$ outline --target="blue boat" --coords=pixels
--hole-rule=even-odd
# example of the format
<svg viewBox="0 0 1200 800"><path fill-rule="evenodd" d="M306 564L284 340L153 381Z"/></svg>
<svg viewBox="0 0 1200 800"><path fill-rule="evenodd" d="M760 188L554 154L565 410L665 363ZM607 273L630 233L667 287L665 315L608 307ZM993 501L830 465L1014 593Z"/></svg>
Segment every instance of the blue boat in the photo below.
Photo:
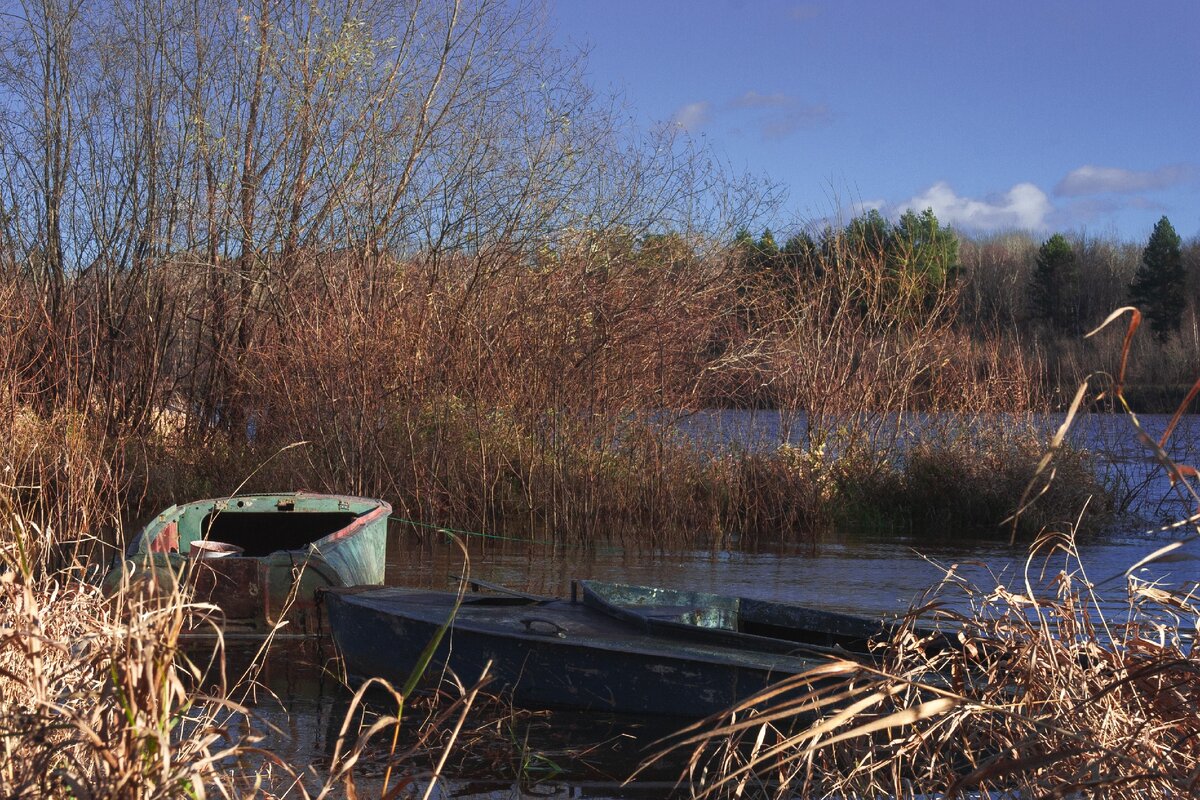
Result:
<svg viewBox="0 0 1200 800"><path fill-rule="evenodd" d="M897 623L772 601L683 590L584 580L577 582L584 604L645 632L681 640L713 643L742 649L769 652L834 656L853 659L874 659L880 652L880 644L891 639L898 629ZM933 632L921 630L920 635L929 636Z"/></svg>
<svg viewBox="0 0 1200 800"><path fill-rule="evenodd" d="M424 679L435 683L446 668L467 684L479 678L487 664L493 680L490 689L509 695L516 705L697 719L723 710L782 679L808 670L826 661L830 655L814 651L783 653L701 641L686 641L640 629L583 602L535 597L467 594L456 611L457 593L394 587L331 589L321 593L335 641L351 676L359 678L381 677L398 686L406 683L427 644L449 623Z"/></svg>

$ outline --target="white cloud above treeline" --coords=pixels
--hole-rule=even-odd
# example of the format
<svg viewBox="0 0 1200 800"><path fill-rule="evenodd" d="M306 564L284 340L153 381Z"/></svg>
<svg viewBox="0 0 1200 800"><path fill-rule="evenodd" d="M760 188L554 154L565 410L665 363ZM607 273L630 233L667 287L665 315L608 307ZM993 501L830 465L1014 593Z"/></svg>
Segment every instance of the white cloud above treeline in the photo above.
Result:
<svg viewBox="0 0 1200 800"><path fill-rule="evenodd" d="M674 124L690 132L694 132L705 125L709 120L711 104L707 101L700 101L687 104L677 109L672 118Z"/></svg>
<svg viewBox="0 0 1200 800"><path fill-rule="evenodd" d="M1059 182L1053 191L1059 196L1075 196L1114 193L1131 193L1168 188L1196 181L1198 171L1194 165L1186 164L1166 165L1156 170L1140 171L1111 167L1084 165L1072 171Z"/></svg>
<svg viewBox="0 0 1200 800"><path fill-rule="evenodd" d="M1016 228L1034 230L1041 230L1047 228L1047 220L1054 208L1045 192L1033 183L1018 183L1006 192L982 199L960 196L946 181L939 181L895 208L897 214L909 209L920 211L930 207L941 223L961 228L985 231Z"/></svg>

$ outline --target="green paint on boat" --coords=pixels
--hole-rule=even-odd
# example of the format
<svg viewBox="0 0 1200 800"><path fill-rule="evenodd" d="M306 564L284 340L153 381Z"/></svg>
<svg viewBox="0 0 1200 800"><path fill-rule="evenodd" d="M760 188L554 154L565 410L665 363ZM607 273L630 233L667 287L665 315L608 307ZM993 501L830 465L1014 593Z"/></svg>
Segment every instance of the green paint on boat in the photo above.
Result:
<svg viewBox="0 0 1200 800"><path fill-rule="evenodd" d="M324 631L322 610L316 602L316 590L328 587L383 584L385 568L387 523L392 507L380 499L297 492L282 494L263 494L203 500L170 507L159 514L133 539L119 565L110 574L106 583L114 588L126 573L131 579L146 578L168 586L186 573L195 586L195 600L216 604L222 610L225 633L264 634L283 622L282 634L314 635Z"/></svg>

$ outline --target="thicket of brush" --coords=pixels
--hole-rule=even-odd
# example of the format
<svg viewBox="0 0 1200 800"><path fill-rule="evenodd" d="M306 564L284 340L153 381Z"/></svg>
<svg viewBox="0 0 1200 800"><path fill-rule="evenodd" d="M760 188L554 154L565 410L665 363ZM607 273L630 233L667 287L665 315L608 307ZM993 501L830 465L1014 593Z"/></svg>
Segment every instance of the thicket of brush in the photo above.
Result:
<svg viewBox="0 0 1200 800"><path fill-rule="evenodd" d="M1059 797L1170 798L1195 795L1200 788L1200 653L1195 646L1200 613L1195 583L1175 578L1170 584L1146 580L1140 568L1154 564L1200 534L1194 517L1179 522L1179 537L1116 575L1090 575L1079 556L1070 524L1045 532L1031 548L1023 573L980 585L967 582L953 565L892 636L878 643L878 662L833 660L785 680L723 714L682 731L662 753L691 752L683 779L696 797ZM1158 442L1143 434L1146 444L1173 474L1177 490L1197 502L1194 467L1173 462L1164 449L1178 416ZM1128 346L1111 391L1122 406ZM1054 445L1060 444L1084 393L1081 388ZM1130 336L1141 318L1133 310ZM1182 408L1200 391L1198 381Z"/></svg>
<svg viewBox="0 0 1200 800"><path fill-rule="evenodd" d="M461 528L544 532L574 540L804 536L828 522L844 498L863 495L879 465L914 472L891 486L919 488L944 448L932 439L908 460L899 441L913 414L1025 414L1049 408L1046 364L1021 346L1025 329L996 321L1012 249L997 243L968 247L957 271L959 241L930 215L910 215L883 246L862 220L828 228L806 256L765 267L760 247L734 231L757 224L775 208L775 187L735 176L672 129L649 134L629 129L613 105L587 88L578 59L549 49L535 9L483 1L440 5L261 3L231 15L222 3L74 2L38 4L1 20L0 80L11 112L0 118L0 414L13 471L39 466L34 522L65 536L113 530L172 501L245 489L299 486L385 496L403 517ZM728 453L678 434L671 421L703 408L766 407L779 411L781 450ZM916 494L889 523L994 523L977 509L943 502L937 513L901 511L927 503ZM1021 474L1037 463L1032 449L1003 446L991 458ZM989 439L944 439L947 458L966 445L986 457Z"/></svg>
<svg viewBox="0 0 1200 800"><path fill-rule="evenodd" d="M62 333L45 330L38 296L22 292L8 310L23 326L7 344L13 350L1 412L9 434L1 445L12 480L28 496L36 524L70 537L119 531L120 524L184 499L293 486L386 497L407 518L455 527L586 541L603 538L646 543L810 536L866 497L888 498L870 506L885 525L995 528L1034 471L1043 435L1030 413L1039 406L1027 384L1013 386L1021 357L976 345L947 319L897 313L887 296L861 299L883 270L830 274L803 306L753 308L767 322L726 341L732 281L711 263L677 275L631 261L610 264L602 277L585 261L537 271L512 265L470 287L430 266L343 255L298 266L278 320L261 319L256 343L240 357L237 400L213 410L186 387L186 378L214 366L206 357L180 373L98 380L87 330L66 337L79 351L43 364L43 342ZM790 444L740 447L682 432L676 424L723 390L769 381ZM137 373L169 357L155 352L121 354L121 369ZM1071 492L1103 492L1087 469L1079 468ZM939 490L938 481L953 473L962 497ZM131 387L147 395L127 403L114 398Z"/></svg>

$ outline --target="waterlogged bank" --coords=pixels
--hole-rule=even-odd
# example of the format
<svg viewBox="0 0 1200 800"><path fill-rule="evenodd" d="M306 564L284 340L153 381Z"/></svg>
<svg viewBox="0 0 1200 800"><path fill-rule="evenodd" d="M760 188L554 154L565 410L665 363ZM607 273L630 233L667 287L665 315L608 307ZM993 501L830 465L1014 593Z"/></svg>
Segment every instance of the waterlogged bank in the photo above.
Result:
<svg viewBox="0 0 1200 800"><path fill-rule="evenodd" d="M1093 622L1102 614L1115 626L1101 636L1120 635L1121 625L1149 609L1133 614L1124 585L1124 570L1173 539L1169 533L1132 530L1100 540L1079 542L1077 561L1050 549L1039 551L1027 573L1028 544L905 541L861 533L832 534L813 549L784 546L747 551L650 550L614 547L570 548L554 544L469 539L471 575L540 594L564 594L571 579L587 577L776 599L871 616L900 616L953 568L956 582L940 594L943 612L971 618L990 597L991 609L1008 608L1000 598L1025 594L1027 577L1041 599L1050 604L1061 598L1060 571L1067 567L1078 587L1086 579L1098 585ZM652 751L645 747L668 731L637 726L613 729L611 720L536 714L522 717L509 714L501 724L517 753L498 754L494 738L455 758L442 797L505 798L544 796L641 797L666 796L668 783L682 774L686 751L644 776L650 782L625 791L618 783ZM295 763L323 764L349 694L333 679L315 680L309 669L328 662L314 656L293 657L285 647L274 654L285 659L287 681L266 675L288 712L268 702L259 707L288 734L274 742ZM463 566L462 551L442 534L396 530L389 555L388 582L445 588ZM1193 584L1200 571L1200 548L1190 545L1136 572L1143 586L1152 584L1164 591ZM1033 606L1016 604L1012 607L1036 620ZM522 795L519 785L537 779L541 783ZM1167 615L1152 620L1172 624ZM522 778L521 764L531 767Z"/></svg>
<svg viewBox="0 0 1200 800"><path fill-rule="evenodd" d="M944 594L944 609L967 617L978 611L981 597L1002 598L1023 595L1028 541L1011 547L1002 541L883 536L877 531L840 531L804 545L760 542L719 549L624 547L602 544L583 546L466 536L472 576L543 593L564 594L570 578L590 577L766 597L871 615L900 614L952 566L957 580L973 585L984 594L971 594L955 585ZM554 736L567 726L557 717L521 717L509 708L488 721L473 723L478 736L458 740L442 796L515 797L514 785L545 779L534 792L619 797L618 782L646 756L644 746L653 738L645 728L600 735L588 743L595 721L584 722L583 738L564 743ZM259 676L264 689L256 695L233 694L251 704L250 716L232 709L220 719L226 737L213 743L244 743L251 730L268 732L264 745L282 761L270 779L289 783L287 769L317 768L311 786L327 779L333 760L331 749L350 701L328 650L302 654L282 646L271 655ZM1131 616L1122 586L1124 569L1173 538L1174 534L1133 529L1079 542L1079 562L1088 572L1071 571L1076 586L1087 580L1101 585L1110 600L1095 607L1116 621ZM441 533L393 525L387 582L440 586L463 568L462 552ZM1194 551L1185 546L1137 574L1159 592L1196 578ZM1059 599L1063 586L1055 582L1065 562L1058 553L1043 551L1029 572L1042 600ZM389 737L385 734L355 765L355 784L365 791L382 786ZM407 775L428 774L449 746L445 725L432 725L438 737L400 770ZM160 655L171 650L170 631L150 630ZM471 782L481 777L511 776L503 789ZM637 788L643 797L665 792L666 784L652 773L649 792ZM132 666L138 664L138 650L125 650ZM603 780L595 774L595 766L614 780ZM1014 622L1028 617L1028 603Z"/></svg>

